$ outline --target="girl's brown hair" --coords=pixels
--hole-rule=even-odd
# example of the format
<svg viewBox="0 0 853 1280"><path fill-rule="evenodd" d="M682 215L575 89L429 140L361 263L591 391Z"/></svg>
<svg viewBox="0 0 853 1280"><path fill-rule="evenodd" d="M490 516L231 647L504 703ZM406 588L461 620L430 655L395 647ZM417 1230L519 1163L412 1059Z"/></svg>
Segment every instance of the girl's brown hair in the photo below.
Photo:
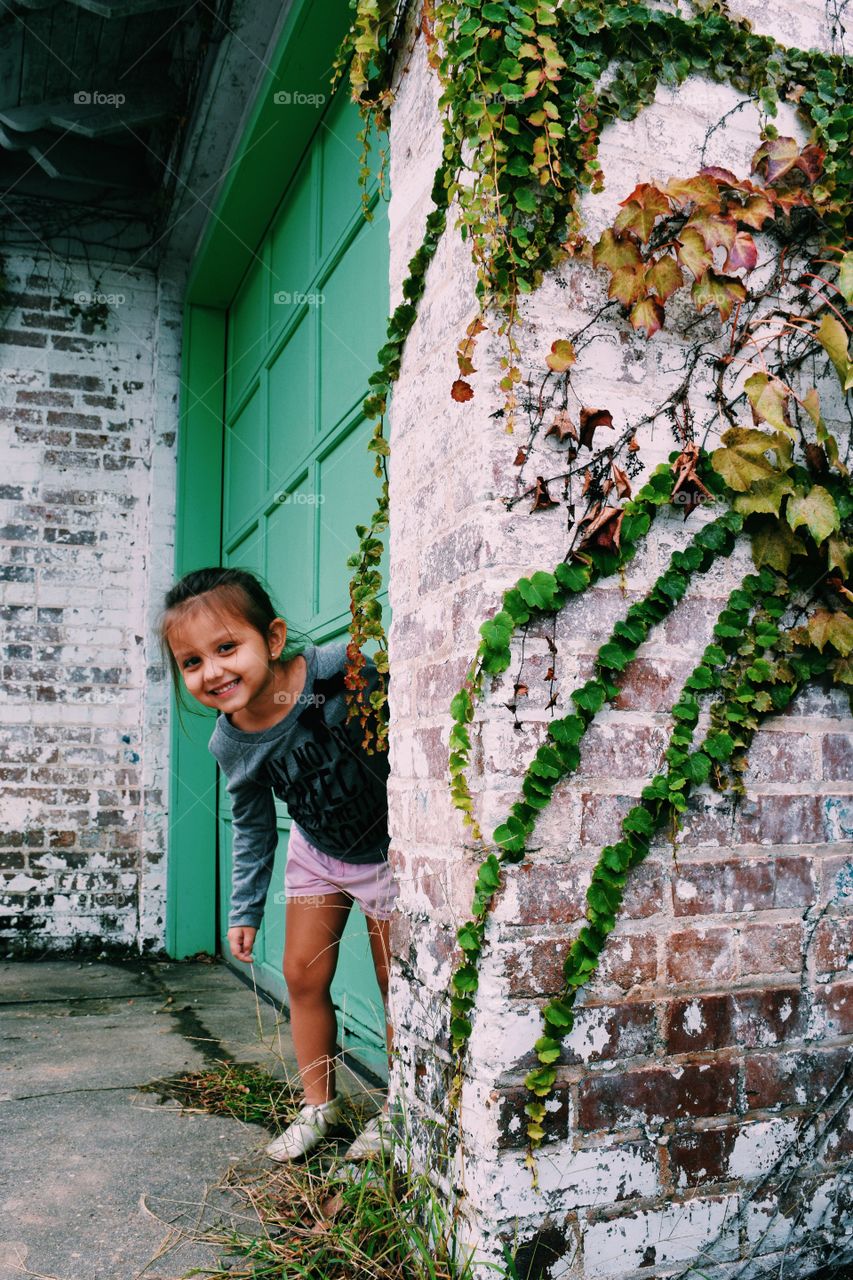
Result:
<svg viewBox="0 0 853 1280"><path fill-rule="evenodd" d="M184 702L183 693L184 686L180 669L168 641L169 630L194 608L201 606L235 615L241 618L267 640L271 622L282 614L275 609L266 586L254 573L235 567L210 567L193 571L184 576L167 592L157 626L159 642L164 661L170 667L174 684L179 718L183 728L182 709L207 718L205 712L197 711ZM310 638L306 633L293 634L288 624L286 644L277 661L287 661L302 652Z"/></svg>

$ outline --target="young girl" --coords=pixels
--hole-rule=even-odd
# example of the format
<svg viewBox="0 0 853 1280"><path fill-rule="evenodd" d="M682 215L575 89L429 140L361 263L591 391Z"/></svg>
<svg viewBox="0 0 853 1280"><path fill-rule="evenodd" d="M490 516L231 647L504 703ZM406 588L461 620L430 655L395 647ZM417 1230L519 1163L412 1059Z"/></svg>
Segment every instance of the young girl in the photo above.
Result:
<svg viewBox="0 0 853 1280"><path fill-rule="evenodd" d="M335 1090L336 1017L330 994L342 933L354 900L366 915L372 956L383 1001L387 1001L389 920L396 891L387 861L387 753L366 754L358 719L346 720L344 674L346 642L285 647L287 627L260 582L245 570L207 567L184 576L167 594L160 624L161 645L172 669L180 705L181 682L197 701L220 712L208 746L226 776L232 812L232 881L228 938L233 957L250 964L252 947L263 914L277 842L274 794L285 801L292 821L285 872L286 915L284 973L289 995L292 1033L305 1101L294 1121L266 1150L274 1160L290 1160L313 1149L340 1118L340 1101ZM354 1159L388 1146L387 1116L383 1111L356 1139L346 1155ZM375 666L368 658L364 672L371 690L378 680ZM389 1053L392 1029L386 1024Z"/></svg>

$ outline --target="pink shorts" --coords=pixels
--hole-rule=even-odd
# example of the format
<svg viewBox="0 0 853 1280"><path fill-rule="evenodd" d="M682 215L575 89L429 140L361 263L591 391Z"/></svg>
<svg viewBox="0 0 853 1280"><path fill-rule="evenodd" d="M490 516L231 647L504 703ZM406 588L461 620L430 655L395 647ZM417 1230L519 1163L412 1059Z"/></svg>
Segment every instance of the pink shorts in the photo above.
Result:
<svg viewBox="0 0 853 1280"><path fill-rule="evenodd" d="M327 855L315 847L296 824L291 824L285 871L285 898L309 898L321 900L328 894L342 892L358 903L365 915L374 919L388 920L393 912L397 889L388 862L355 864Z"/></svg>

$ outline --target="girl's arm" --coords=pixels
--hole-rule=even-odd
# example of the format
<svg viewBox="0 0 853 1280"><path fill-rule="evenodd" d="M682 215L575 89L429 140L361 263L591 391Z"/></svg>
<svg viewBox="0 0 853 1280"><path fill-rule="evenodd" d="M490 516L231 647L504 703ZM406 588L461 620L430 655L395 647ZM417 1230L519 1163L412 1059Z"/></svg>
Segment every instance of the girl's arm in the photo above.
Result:
<svg viewBox="0 0 853 1280"><path fill-rule="evenodd" d="M228 785L232 814L232 872L231 895L228 923L229 929L239 926L248 926L257 929L261 921L272 872L277 843L276 815L272 788L248 780Z"/></svg>

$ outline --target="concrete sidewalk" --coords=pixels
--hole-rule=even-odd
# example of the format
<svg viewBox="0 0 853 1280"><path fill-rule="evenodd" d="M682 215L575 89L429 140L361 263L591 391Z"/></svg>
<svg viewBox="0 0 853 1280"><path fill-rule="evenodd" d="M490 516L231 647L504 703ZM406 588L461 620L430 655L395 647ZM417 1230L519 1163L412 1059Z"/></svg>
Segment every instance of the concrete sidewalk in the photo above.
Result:
<svg viewBox="0 0 853 1280"><path fill-rule="evenodd" d="M201 1216L210 1223L212 1210L227 1222L230 1210L245 1224L246 1205L223 1188L208 1195L233 1163L259 1156L270 1135L263 1128L226 1117L180 1112L179 1104L136 1090L140 1084L228 1059L257 1063L278 1078L298 1079L288 1027L281 1013L256 995L221 963L56 959L0 962L0 1280L36 1276L56 1280L177 1280L193 1267L213 1266L218 1252L211 1246L183 1240L160 1254L176 1238L170 1224L187 1228Z"/></svg>

